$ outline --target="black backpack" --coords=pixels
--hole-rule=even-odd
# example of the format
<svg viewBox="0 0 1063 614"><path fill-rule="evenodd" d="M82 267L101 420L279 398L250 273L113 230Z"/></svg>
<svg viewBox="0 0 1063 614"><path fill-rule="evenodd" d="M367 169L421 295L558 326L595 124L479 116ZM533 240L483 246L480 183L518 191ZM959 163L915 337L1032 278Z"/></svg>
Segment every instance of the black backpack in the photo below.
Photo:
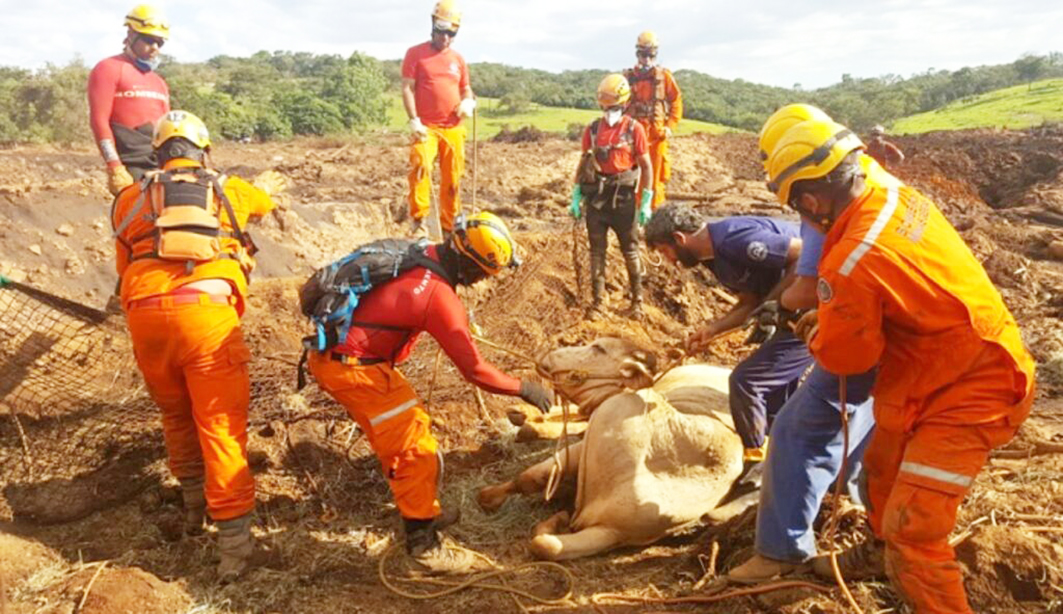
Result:
<svg viewBox="0 0 1063 614"><path fill-rule="evenodd" d="M449 276L440 264L427 256L428 239L413 240L388 238L375 241L357 248L350 254L319 269L304 283L299 292L301 312L315 325L315 333L302 339L306 350L322 352L340 343L346 336L352 325L376 328L393 329L389 326L351 320L352 314L359 304L361 297L377 286L415 267L424 267L438 274L451 283Z"/></svg>

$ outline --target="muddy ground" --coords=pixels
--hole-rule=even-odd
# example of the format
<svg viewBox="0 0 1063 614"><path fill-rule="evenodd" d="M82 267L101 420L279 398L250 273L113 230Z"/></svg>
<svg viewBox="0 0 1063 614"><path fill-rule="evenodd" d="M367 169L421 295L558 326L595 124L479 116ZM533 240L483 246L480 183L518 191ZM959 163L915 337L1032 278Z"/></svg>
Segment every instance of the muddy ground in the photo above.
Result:
<svg viewBox="0 0 1063 614"><path fill-rule="evenodd" d="M724 570L747 557L753 541L749 515L722 527L699 528L647 548L629 548L565 565L574 575L573 597L564 605L545 606L478 589L417 603L389 592L378 579L378 563L398 537L396 514L370 448L349 420L313 386L294 395L295 363L305 326L295 311L296 287L306 273L371 238L405 232L405 147L398 140L318 140L259 145L220 145L214 156L218 167L247 177L274 168L293 181L283 206L253 229L261 251L245 332L254 349L251 454L258 487L256 534L270 549L270 563L236 585L220 587L213 582L213 536L179 540L180 505L166 471L157 422L124 348L120 315L84 334L105 337L73 371L42 363L55 348L25 368L34 378L0 393L0 612L27 612L422 612L661 611L662 605L595 605L594 594L607 592L646 597L690 594L718 544L717 569ZM980 612L1056 612L1063 606L1063 457L1039 453L1063 440L1063 297L1063 265L1050 258L1048 245L1063 235L1063 133L971 131L900 138L909 159L896 173L934 198L978 254L1015 314L1040 365L1040 398L1021 436L983 472L962 511L955 538L974 609ZM525 355L607 334L628 336L663 351L697 323L727 310L727 296L700 272L650 266L647 315L640 323L625 318L623 262L612 249L607 317L591 323L581 318L586 289L579 288L573 259L585 266L586 253L565 212L569 178L578 158L573 142L550 139L480 145L476 183L477 204L504 216L522 242L526 263L520 270L464 295L487 338ZM102 309L114 286L107 193L95 151L28 147L0 151L0 274ZM474 504L477 490L551 454L553 443L514 443L514 428L503 418L511 400L486 394L484 410L445 359L435 376L436 345L424 340L404 370L431 405L435 428L446 452L445 502L462 506L464 519L454 536L510 567L529 561L523 542L533 524L563 506L562 501L512 500L496 516L484 516ZM714 216L741 214L785 215L764 191L754 138L748 135L677 137L671 190ZM795 590L707 605L667 605L668 611L755 612L842 612L838 594ZM901 607L886 584L854 584L855 595L868 613ZM563 593L564 576L536 571L506 581L546 596ZM702 359L731 366L750 350L736 332ZM489 359L526 376L527 364L513 355L485 347ZM0 301L8 325L24 306ZM43 318L19 316L19 327L43 326ZM468 203L473 191L471 168L463 189ZM59 390L81 381L80 391Z"/></svg>

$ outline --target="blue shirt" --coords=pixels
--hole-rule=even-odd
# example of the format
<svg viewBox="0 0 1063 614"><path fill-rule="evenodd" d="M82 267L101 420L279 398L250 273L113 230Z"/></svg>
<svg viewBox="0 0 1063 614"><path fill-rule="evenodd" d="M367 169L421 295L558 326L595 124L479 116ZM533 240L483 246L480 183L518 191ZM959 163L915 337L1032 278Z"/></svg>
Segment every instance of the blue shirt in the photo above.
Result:
<svg viewBox="0 0 1063 614"><path fill-rule="evenodd" d="M818 277L818 264L821 258L823 243L825 235L803 220L800 227L800 235L802 242L802 248L795 272L798 276L813 277Z"/></svg>
<svg viewBox="0 0 1063 614"><path fill-rule="evenodd" d="M781 279L786 267L786 259L791 240L800 237L799 224L766 217L733 217L707 224L714 251L713 259L703 263L710 269L721 284L733 292L753 293L761 297L766 296Z"/></svg>

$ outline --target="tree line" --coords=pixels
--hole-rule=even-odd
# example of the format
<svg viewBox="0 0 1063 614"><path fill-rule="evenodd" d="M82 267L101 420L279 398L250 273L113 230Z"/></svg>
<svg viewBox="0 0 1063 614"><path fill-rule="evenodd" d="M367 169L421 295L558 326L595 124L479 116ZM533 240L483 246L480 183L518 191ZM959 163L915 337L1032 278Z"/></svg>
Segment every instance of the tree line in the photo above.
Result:
<svg viewBox="0 0 1063 614"><path fill-rule="evenodd" d="M260 52L245 58L218 56L204 62L182 63L166 56L160 71L170 85L172 106L200 114L217 138L272 140L299 135L321 135L353 133L385 124L387 108L399 91L401 79L399 60L380 61L358 52L347 57L299 52ZM1008 64L962 68L954 71L931 69L904 79L896 74L862 79L843 74L839 83L819 89L784 88L713 77L689 69L674 73L684 93L685 116L754 132L774 109L793 101L814 103L842 122L859 129L939 107L959 99L1044 78L1063 77L1063 53L1043 55L1027 54ZM0 67L0 143L89 141L85 87L90 68L80 59L63 66L48 66L36 71L13 67ZM591 69L556 73L492 63L476 63L469 66L477 95L500 99L502 109L520 113L533 103L552 107L596 108L595 89L607 71Z"/></svg>

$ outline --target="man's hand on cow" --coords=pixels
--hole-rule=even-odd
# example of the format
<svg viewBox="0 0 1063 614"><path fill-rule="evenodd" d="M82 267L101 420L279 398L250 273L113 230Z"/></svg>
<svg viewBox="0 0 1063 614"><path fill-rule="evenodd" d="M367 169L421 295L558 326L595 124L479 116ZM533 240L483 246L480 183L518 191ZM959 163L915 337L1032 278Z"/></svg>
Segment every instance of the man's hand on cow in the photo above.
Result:
<svg viewBox="0 0 1063 614"><path fill-rule="evenodd" d="M553 405L553 393L537 382L530 380L522 380L520 388L519 397L526 402L536 407L544 414L548 413Z"/></svg>
<svg viewBox="0 0 1063 614"><path fill-rule="evenodd" d="M810 344L818 329L818 311L814 309L804 314L793 326L795 334L798 338L802 339L806 344Z"/></svg>

